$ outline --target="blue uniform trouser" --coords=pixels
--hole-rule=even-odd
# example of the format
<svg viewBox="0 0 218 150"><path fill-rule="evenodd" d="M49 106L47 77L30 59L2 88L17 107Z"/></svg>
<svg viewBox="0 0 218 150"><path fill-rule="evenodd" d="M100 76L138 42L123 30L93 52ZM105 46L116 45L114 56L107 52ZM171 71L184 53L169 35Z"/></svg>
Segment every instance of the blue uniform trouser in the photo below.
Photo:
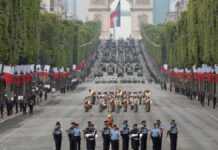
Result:
<svg viewBox="0 0 218 150"><path fill-rule="evenodd" d="M170 142L171 150L176 150L177 148L177 134L170 134Z"/></svg>
<svg viewBox="0 0 218 150"><path fill-rule="evenodd" d="M153 150L158 150L158 146L159 148L158 143L159 137L152 137L153 146Z"/></svg>

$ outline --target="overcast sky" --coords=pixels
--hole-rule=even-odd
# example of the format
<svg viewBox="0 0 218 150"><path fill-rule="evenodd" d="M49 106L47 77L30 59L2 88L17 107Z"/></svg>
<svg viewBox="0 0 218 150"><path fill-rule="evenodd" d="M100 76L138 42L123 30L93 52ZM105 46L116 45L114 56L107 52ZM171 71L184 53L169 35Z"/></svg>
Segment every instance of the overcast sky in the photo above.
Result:
<svg viewBox="0 0 218 150"><path fill-rule="evenodd" d="M89 3L88 5L88 0L76 0L77 1L77 5L76 10L77 8L77 13L78 19L83 20L85 21L87 17L88 13L88 7ZM73 10L74 6L73 8L74 2L75 0L66 0L68 3L68 7L72 12Z"/></svg>
<svg viewBox="0 0 218 150"><path fill-rule="evenodd" d="M171 4L170 9L172 10L176 9L174 7L175 4L174 4L176 0L160 0L156 0L157 5L154 13L155 15L155 22L159 23L164 21L166 16L166 14L168 10L169 1L170 1ZM89 0L76 0L77 1L77 13L78 19L83 20L85 21L88 15L88 12ZM69 7L69 8L73 10L73 3L75 0L65 0L68 1Z"/></svg>

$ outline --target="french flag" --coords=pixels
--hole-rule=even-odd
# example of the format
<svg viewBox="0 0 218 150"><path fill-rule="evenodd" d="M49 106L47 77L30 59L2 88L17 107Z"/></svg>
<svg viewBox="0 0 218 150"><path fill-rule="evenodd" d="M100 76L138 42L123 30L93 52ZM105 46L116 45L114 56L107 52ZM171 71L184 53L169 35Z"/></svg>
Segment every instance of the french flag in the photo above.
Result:
<svg viewBox="0 0 218 150"><path fill-rule="evenodd" d="M9 85L13 84L14 80L14 68L11 66L6 66L5 64L3 71L3 78L4 78L7 85Z"/></svg>
<svg viewBox="0 0 218 150"><path fill-rule="evenodd" d="M118 27L122 26L121 25L121 5L120 0L117 5L115 10L111 13L110 18L110 24L111 28Z"/></svg>

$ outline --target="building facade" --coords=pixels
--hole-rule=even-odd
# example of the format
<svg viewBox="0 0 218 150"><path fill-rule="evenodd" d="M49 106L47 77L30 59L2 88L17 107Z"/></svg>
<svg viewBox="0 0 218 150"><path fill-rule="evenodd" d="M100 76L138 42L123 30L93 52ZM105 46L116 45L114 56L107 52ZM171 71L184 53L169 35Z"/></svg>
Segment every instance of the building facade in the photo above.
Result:
<svg viewBox="0 0 218 150"><path fill-rule="evenodd" d="M178 19L181 15L181 13L185 11L187 8L189 0L171 0L170 2L168 15L166 20L167 22L172 21L174 22L178 20Z"/></svg>
<svg viewBox="0 0 218 150"><path fill-rule="evenodd" d="M131 32L131 36L134 38L139 39L141 38L141 34L140 29L141 23L148 24L153 24L153 0L126 0L130 3L131 7L131 26L132 24ZM111 11L110 7L114 0L89 0L89 7L88 11L89 13L88 20L97 20L101 21L102 24L101 39L108 39L110 36L110 17Z"/></svg>
<svg viewBox="0 0 218 150"><path fill-rule="evenodd" d="M53 13L63 18L67 17L66 16L65 0L41 0L41 5L40 3L41 9L42 14L44 12Z"/></svg>

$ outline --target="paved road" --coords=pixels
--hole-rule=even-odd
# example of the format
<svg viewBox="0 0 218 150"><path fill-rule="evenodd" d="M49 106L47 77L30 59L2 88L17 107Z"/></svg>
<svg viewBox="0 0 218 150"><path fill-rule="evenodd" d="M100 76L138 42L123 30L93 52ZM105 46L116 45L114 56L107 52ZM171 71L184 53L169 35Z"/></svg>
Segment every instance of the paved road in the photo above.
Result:
<svg viewBox="0 0 218 150"><path fill-rule="evenodd" d="M121 88L127 90L138 90L151 89L153 96L152 113L146 113L141 106L139 112L135 113L129 111L126 113L113 114L116 123L120 126L123 120L128 119L131 124L136 123L140 123L141 120L147 120L148 124L148 127L152 127L153 122L159 118L167 128L170 119L175 119L178 124L179 132L178 150L218 150L218 110L214 110L206 108L202 108L198 103L191 102L183 96L178 95L164 91L161 91L159 85L153 84L96 84L92 81L81 84L73 93L68 93L64 95L59 94L55 97L46 105L42 107L32 116L25 116L27 117L20 116L0 124L0 150L53 150L54 148L52 136L52 131L56 121L61 121L64 130L68 129L71 121L79 122L81 128L85 129L88 119L94 122L99 132L103 126L103 122L107 116L107 112L99 113L96 105L89 113L85 113L81 104L83 99L88 93L88 88L93 88L97 90L113 90L117 88ZM63 144L63 150L69 150L69 145L66 132L64 133ZM163 150L169 150L169 140L164 137L163 144ZM102 142L100 136L97 140L97 150L102 150ZM85 143L83 138L82 143L82 150L85 150ZM151 141L149 141L149 146L148 150L151 150ZM145 74L148 79L147 72L145 68ZM109 76L104 78L110 78Z"/></svg>
<svg viewBox="0 0 218 150"><path fill-rule="evenodd" d="M132 90L151 89L153 94L153 105L151 113L145 113L141 107L139 113L128 112L126 113L114 114L115 122L121 126L122 120L127 119L132 123L138 123L144 119L148 121L148 126L152 128L152 123L157 119L161 119L164 124L167 125L169 120L176 119L178 124L180 133L179 136L179 150L218 150L218 114L217 110L202 109L198 104L194 104L182 96L160 90L159 86L154 84L106 84L108 85L100 84L95 84L92 82L82 84L72 93L68 93L65 95L60 95L55 98L49 103L43 107L32 117L20 117L11 120L0 125L0 150L53 150L53 143L51 133L56 121L61 121L63 125L63 129L67 129L69 126L71 121L76 121L80 123L80 127L84 129L88 120L94 121L99 132L103 126L103 122L107 114L106 112L102 113L98 113L98 107L96 107L89 113L84 113L83 107L81 105L83 97L88 94L87 90L91 87L100 90L104 90L118 88L120 87L125 89ZM64 134L63 150L68 150L68 142L67 135ZM169 149L169 142L165 137L163 144L165 150ZM101 150L101 138L99 138L97 144L97 150ZM151 142L149 146L151 150ZM82 143L84 146L84 139Z"/></svg>

